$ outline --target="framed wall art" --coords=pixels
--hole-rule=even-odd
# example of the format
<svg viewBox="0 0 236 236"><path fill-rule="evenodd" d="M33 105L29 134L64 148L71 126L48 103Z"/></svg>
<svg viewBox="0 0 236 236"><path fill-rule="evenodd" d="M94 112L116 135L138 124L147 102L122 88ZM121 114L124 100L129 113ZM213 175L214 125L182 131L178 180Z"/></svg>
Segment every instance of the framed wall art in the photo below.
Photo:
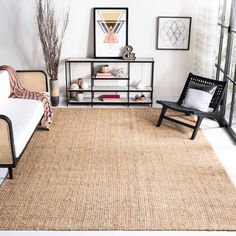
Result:
<svg viewBox="0 0 236 236"><path fill-rule="evenodd" d="M192 19L191 17L176 17L160 16L159 18L158 16L157 27L157 49L160 50L189 50L190 46L190 45L191 23Z"/></svg>
<svg viewBox="0 0 236 236"><path fill-rule="evenodd" d="M94 58L122 58L122 52L124 47L128 45L128 8L94 8Z"/></svg>

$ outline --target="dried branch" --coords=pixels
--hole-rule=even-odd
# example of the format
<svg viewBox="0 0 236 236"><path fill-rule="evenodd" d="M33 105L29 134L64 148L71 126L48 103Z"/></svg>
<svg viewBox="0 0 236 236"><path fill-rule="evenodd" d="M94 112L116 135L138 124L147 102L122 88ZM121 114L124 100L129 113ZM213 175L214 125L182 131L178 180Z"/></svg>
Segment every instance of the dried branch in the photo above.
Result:
<svg viewBox="0 0 236 236"><path fill-rule="evenodd" d="M36 14L39 37L42 46L44 58L48 75L54 80L56 80L58 75L58 70L61 52L62 44L66 29L68 25L69 19L69 10L65 15L62 28L59 32L58 27L58 22L55 16L55 12L53 2L53 0L36 0L37 4L37 16Z"/></svg>

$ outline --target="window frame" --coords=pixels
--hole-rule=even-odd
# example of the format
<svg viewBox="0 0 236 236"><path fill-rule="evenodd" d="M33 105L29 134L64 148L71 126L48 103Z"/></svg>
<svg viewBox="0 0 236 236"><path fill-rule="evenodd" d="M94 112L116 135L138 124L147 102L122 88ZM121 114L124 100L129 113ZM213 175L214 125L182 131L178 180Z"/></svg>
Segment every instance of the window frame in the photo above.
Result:
<svg viewBox="0 0 236 236"><path fill-rule="evenodd" d="M236 61L232 63L233 51L233 47L236 42L236 0L224 0L223 8L222 13L221 19L221 23L217 25L221 27L220 34L220 38L218 55L218 59L215 65L217 69L216 72L216 80L220 80L220 73L223 73L223 81L227 81L228 83L232 83L233 89L232 91L231 104L229 115L229 120L227 121L225 117L226 111L227 100L228 90L227 91L221 106L219 115L223 123L230 134L236 143L236 131L232 127L234 109L236 109L235 104L236 88ZM227 40L226 54L224 68L221 67L223 47L224 37L228 37ZM231 1L231 8L230 12L229 25L225 24L227 5L228 1ZM231 77L231 69L234 71L234 77ZM225 29L227 30L227 34L225 34ZM235 68L231 68L233 65Z"/></svg>

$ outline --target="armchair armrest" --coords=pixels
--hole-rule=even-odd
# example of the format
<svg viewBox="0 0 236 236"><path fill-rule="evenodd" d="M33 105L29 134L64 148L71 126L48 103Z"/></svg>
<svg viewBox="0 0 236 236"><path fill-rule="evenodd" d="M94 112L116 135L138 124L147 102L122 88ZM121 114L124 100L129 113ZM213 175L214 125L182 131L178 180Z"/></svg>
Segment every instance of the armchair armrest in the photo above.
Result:
<svg viewBox="0 0 236 236"><path fill-rule="evenodd" d="M15 153L11 153L14 152L13 145L14 147L14 141L12 131L12 123L10 119L7 116L3 115L0 114L0 166L4 167L6 164L6 166L10 164L10 165L14 165L15 162L13 158L15 157Z"/></svg>

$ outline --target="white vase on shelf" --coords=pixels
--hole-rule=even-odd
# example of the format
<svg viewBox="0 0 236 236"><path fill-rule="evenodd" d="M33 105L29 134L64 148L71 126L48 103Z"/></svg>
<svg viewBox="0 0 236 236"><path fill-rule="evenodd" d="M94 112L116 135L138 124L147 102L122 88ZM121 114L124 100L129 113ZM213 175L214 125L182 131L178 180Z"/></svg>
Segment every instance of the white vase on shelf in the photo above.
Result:
<svg viewBox="0 0 236 236"><path fill-rule="evenodd" d="M88 89L89 86L87 82L83 80L81 87L83 89Z"/></svg>
<svg viewBox="0 0 236 236"><path fill-rule="evenodd" d="M140 90L145 89L145 83L141 80L137 83L136 88Z"/></svg>
<svg viewBox="0 0 236 236"><path fill-rule="evenodd" d="M77 101L82 102L84 97L83 94L84 93L77 93Z"/></svg>
<svg viewBox="0 0 236 236"><path fill-rule="evenodd" d="M79 88L78 84L76 83L72 83L70 87L71 90L78 90ZM77 94L77 92L71 92L71 96L72 98L76 98Z"/></svg>

